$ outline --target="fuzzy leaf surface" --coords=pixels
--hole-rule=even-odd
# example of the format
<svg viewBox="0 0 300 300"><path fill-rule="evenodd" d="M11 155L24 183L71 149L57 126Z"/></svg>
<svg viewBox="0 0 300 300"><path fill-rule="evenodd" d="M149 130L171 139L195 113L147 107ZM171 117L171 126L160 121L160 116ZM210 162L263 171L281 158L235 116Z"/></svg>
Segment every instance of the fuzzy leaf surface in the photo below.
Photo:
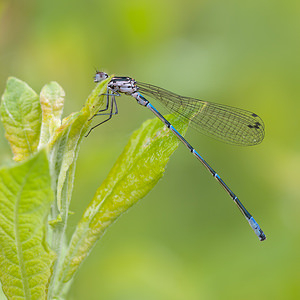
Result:
<svg viewBox="0 0 300 300"><path fill-rule="evenodd" d="M107 178L99 188L85 212L73 235L60 278L61 283L70 280L80 265L97 241L112 223L152 189L163 175L168 160L179 144L178 140L164 124L157 118L144 122L140 129L134 132L131 137L128 144L110 172ZM173 116L168 116L169 121L183 134L186 132L188 124L180 122Z"/></svg>
<svg viewBox="0 0 300 300"><path fill-rule="evenodd" d="M13 167L0 169L0 277L3 290L8 299L46 299L48 285L51 274L51 268L55 259L55 254L47 245L45 236L47 224L47 218L53 198L53 192L51 188L51 181L49 173L48 160L45 151L41 151L29 160Z"/></svg>
<svg viewBox="0 0 300 300"><path fill-rule="evenodd" d="M22 161L24 160L37 151L39 140L41 124L41 109L39 97L26 83L14 77L10 77L7 81L6 89L2 97L0 108L1 119L5 129L5 136L9 142L13 153L15 161Z"/></svg>

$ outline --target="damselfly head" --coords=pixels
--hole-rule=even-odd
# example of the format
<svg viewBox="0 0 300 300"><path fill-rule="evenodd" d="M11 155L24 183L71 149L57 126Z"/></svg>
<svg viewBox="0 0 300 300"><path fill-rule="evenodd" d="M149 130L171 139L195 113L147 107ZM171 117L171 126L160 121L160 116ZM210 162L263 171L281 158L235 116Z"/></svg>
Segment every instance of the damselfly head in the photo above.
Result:
<svg viewBox="0 0 300 300"><path fill-rule="evenodd" d="M108 74L104 72L102 72L96 71L96 73L94 77L94 82L100 82L106 79L107 77L108 79Z"/></svg>

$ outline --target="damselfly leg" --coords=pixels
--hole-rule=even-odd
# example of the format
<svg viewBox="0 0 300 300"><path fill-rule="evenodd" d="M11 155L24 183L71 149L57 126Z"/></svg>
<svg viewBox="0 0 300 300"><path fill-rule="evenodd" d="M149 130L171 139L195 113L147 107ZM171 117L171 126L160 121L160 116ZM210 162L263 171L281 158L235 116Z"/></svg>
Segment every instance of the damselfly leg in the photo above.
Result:
<svg viewBox="0 0 300 300"><path fill-rule="evenodd" d="M112 92L108 87L108 89L107 93L101 95L105 95L107 96L106 99L107 99L106 103L106 107L103 109L98 111L98 113L91 117L89 120L90 122L95 116L99 116L108 115L108 118L101 122L91 128L85 136L86 137L90 134L92 130L111 119L113 115L119 114L118 113L118 109L117 104L115 98L115 96L122 96L118 93L116 93ZM109 105L110 107L110 111L107 113L105 112L109 110Z"/></svg>

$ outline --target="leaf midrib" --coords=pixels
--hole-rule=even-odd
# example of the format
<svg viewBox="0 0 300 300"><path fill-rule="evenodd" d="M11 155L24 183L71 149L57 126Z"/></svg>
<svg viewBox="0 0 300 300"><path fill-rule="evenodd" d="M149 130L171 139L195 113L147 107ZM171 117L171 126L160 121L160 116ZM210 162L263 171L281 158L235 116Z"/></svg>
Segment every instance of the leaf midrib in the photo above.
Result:
<svg viewBox="0 0 300 300"><path fill-rule="evenodd" d="M27 274L25 266L24 258L22 249L22 245L20 236L19 231L19 212L18 214L19 209L19 205L21 200L21 196L25 185L33 167L32 165L24 177L23 181L20 186L16 199L16 207L14 215L15 232L16 240L16 246L17 254L19 262L21 277L22 282L23 284L25 299L26 299L30 300L31 298L29 284L27 278Z"/></svg>

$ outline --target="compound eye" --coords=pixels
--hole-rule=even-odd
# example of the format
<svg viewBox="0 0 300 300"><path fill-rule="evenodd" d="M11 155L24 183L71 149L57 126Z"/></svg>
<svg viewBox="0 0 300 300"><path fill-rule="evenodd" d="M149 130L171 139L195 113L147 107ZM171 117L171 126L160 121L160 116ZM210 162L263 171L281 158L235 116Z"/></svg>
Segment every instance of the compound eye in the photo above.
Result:
<svg viewBox="0 0 300 300"><path fill-rule="evenodd" d="M99 72L101 73L101 77L105 79L108 78L108 74L104 72Z"/></svg>
<svg viewBox="0 0 300 300"><path fill-rule="evenodd" d="M100 82L107 78L108 78L108 74L104 72L101 72L97 71L94 78L94 82Z"/></svg>

